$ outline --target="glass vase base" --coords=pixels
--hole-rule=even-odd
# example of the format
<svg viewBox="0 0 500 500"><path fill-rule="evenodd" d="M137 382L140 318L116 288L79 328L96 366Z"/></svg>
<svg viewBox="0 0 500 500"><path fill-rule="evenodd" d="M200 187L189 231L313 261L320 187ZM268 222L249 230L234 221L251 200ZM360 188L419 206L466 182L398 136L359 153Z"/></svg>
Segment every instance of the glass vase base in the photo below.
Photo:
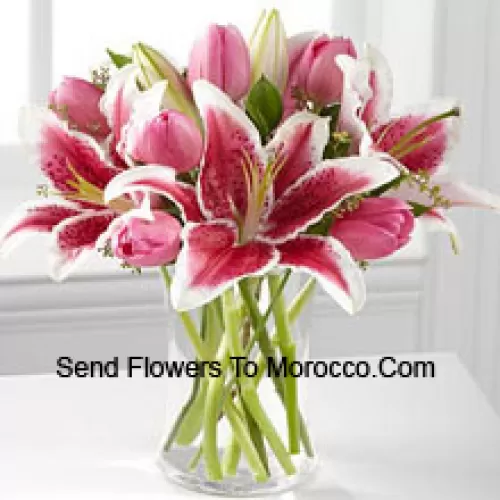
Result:
<svg viewBox="0 0 500 500"><path fill-rule="evenodd" d="M283 493L294 489L311 480L317 465L316 457L311 457L301 454L293 457L293 461L296 467L297 471L294 475L288 476L276 466L270 465L271 474L268 480L264 482L256 482L252 474L244 465L239 468L234 476L229 476L220 481L211 481L207 479L202 463L193 470L190 470L190 464L198 449L193 447L180 448L162 454L159 458L158 464L166 478L170 481L192 491L225 497L260 497Z"/></svg>

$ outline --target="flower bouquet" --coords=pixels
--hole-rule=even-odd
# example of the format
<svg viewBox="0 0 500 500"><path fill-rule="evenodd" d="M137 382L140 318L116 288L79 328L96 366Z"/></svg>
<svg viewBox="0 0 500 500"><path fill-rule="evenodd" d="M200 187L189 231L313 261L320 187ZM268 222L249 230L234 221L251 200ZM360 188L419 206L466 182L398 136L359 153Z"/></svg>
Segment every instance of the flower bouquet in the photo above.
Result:
<svg viewBox="0 0 500 500"><path fill-rule="evenodd" d="M49 233L53 279L62 280L95 250L131 269L158 267L198 365L212 367L211 374L194 378L191 394L183 406L173 409L177 416L161 449L170 477L201 490L232 494L278 491L292 486L308 474L315 454L299 399L299 382L292 369L302 354L294 329L318 283L348 314L359 312L365 300L364 268L372 261L391 255L410 241L416 219L449 233L456 251L456 231L445 213L456 206L500 208L498 197L454 180L444 173L448 153L456 141L460 110L455 102L443 99L396 116L391 113L392 76L383 54L368 44L359 55L350 39L319 34L300 34L287 39L278 11L263 13L248 44L236 27L213 25L194 43L187 68L178 69L156 49L138 42L127 55L108 50L109 61L92 72L91 81L67 77L49 96L47 108L24 111L21 118L23 137L49 184L38 189L45 199L25 205L10 219L0 235L2 252L30 233ZM290 277L298 272L310 275L288 303ZM264 377L267 366L284 360L292 371ZM252 374L235 370L236 359L252 360ZM270 393L263 399L264 378L270 383ZM282 421L268 410L276 402ZM182 461L171 458L178 449L184 450Z"/></svg>

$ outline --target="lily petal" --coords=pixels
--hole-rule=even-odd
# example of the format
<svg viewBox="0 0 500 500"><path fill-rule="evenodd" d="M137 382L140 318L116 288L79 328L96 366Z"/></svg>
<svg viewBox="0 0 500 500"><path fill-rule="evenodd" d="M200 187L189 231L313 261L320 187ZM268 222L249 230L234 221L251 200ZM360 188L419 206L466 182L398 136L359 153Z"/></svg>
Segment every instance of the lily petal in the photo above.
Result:
<svg viewBox="0 0 500 500"><path fill-rule="evenodd" d="M362 115L362 119L367 125L369 129L371 129L389 121L393 94L393 78L391 70L385 56L377 49L370 44L366 44L365 49L365 57L369 64L370 69L369 78L369 82L372 92L372 96L366 103Z"/></svg>
<svg viewBox="0 0 500 500"><path fill-rule="evenodd" d="M96 249L100 237L107 229L115 217L115 213L111 211L89 211L65 220L55 227L53 231L53 240L50 249L49 257L50 261L51 277L56 281L63 281L74 269L82 264L89 257L91 252Z"/></svg>
<svg viewBox="0 0 500 500"><path fill-rule="evenodd" d="M449 235L454 252L458 254L460 249L462 246L460 237L456 226L450 218L446 216L443 210L436 209L432 209L420 217L419 219L423 225L424 229L430 232L443 232Z"/></svg>
<svg viewBox="0 0 500 500"><path fill-rule="evenodd" d="M244 245L237 245L238 235L237 228L228 222L217 221L207 223L186 225L183 231L183 247L179 255L171 290L173 307L178 310L186 310L198 307L208 302L219 295L236 281L246 276L264 274L273 268L278 262L279 255L273 246L259 241L253 241Z"/></svg>
<svg viewBox="0 0 500 500"><path fill-rule="evenodd" d="M480 208L491 209L496 211L500 211L500 197L486 190L472 186L462 181L444 180L440 180L440 176L436 176L433 180L433 184L439 185L441 195L446 199L450 201L452 207L459 207Z"/></svg>
<svg viewBox="0 0 500 500"><path fill-rule="evenodd" d="M115 73L110 79L106 87L106 90L101 99L100 106L101 111L106 117L117 142L120 140L121 132L122 127L127 123L132 113L135 100L140 96L139 89L137 88L136 79L139 74L139 68L133 64L127 64Z"/></svg>
<svg viewBox="0 0 500 500"><path fill-rule="evenodd" d="M172 201L180 210L183 216L184 220L191 222L198 222L204 219L198 205L196 191L193 186L175 180L175 171L163 166L146 166L142 167L137 167L123 172L117 176L110 182L106 188L104 196L106 203L127 194L138 192L142 192L153 193L164 196Z"/></svg>
<svg viewBox="0 0 500 500"><path fill-rule="evenodd" d="M281 255L280 265L304 271L316 277L326 292L348 313L353 314L360 310L364 304L366 297L365 283L362 272L343 245L332 237L324 237L309 235L302 235L289 241L277 247Z"/></svg>
<svg viewBox="0 0 500 500"><path fill-rule="evenodd" d="M103 189L107 184L120 170L105 163L103 152L94 139L77 131L69 130L66 123L60 121L52 111L42 108L30 108L22 111L20 118L20 126L21 138L30 148L36 164L49 179L54 187L63 193L72 192L76 189L70 184L75 181L75 173L99 189Z"/></svg>
<svg viewBox="0 0 500 500"><path fill-rule="evenodd" d="M63 201L45 200L26 203L20 206L16 211L6 222L0 230L0 255L5 256L21 243L24 239L30 235L38 233L50 233L55 226L67 219L75 216L81 213L81 209L77 205Z"/></svg>
<svg viewBox="0 0 500 500"><path fill-rule="evenodd" d="M455 180L447 175L437 175L432 177L430 184L430 188L439 187L439 194L446 200L450 202L450 208L459 207L488 209L500 211L500 197L486 190L472 186L460 180ZM395 190L387 194L396 197L402 200L417 203L424 206L431 206L433 201L427 194L423 192L414 184L410 185L406 183L400 186Z"/></svg>
<svg viewBox="0 0 500 500"><path fill-rule="evenodd" d="M359 152L360 143L368 141L369 136L368 128L362 117L362 113L365 105L373 96L373 92L370 86L370 73L371 71L369 63L366 59L357 60L350 56L344 55L340 55L335 58L337 64L344 74L344 83L341 101L341 105L338 123L338 130L342 132L347 132L351 138L351 150L356 153Z"/></svg>
<svg viewBox="0 0 500 500"><path fill-rule="evenodd" d="M424 170L432 174L438 172L449 159L449 154L458 141L460 121L458 117L454 116L432 123L425 127L403 146L398 144L402 137L426 120L449 111L457 106L456 102L444 99L426 105L413 108L401 115L390 120L372 131L372 136L374 143L374 148L378 151L384 151L392 155L407 168L411 171L416 172Z"/></svg>
<svg viewBox="0 0 500 500"><path fill-rule="evenodd" d="M242 217L246 214L248 204L246 179L244 169L255 168L263 170L265 163L265 155L260 143L260 138L257 130L242 110L233 103L230 98L216 87L205 80L196 80L192 88L195 101L199 108L205 127L206 140L204 161L200 171L199 184L200 205L207 218L233 219L235 208Z"/></svg>
<svg viewBox="0 0 500 500"><path fill-rule="evenodd" d="M371 190L392 180L399 175L399 171L391 164L374 157L369 158L361 157L350 157L339 159L323 161L318 167L308 172L289 188L283 194L273 207L260 233L262 238L267 241L280 243L293 238L310 225L320 220L324 214L336 207L340 202L350 196Z"/></svg>
<svg viewBox="0 0 500 500"><path fill-rule="evenodd" d="M277 200L290 185L320 162L329 136L329 118L322 118L305 111L296 113L286 120L277 131L275 136L267 147L268 152L273 154L280 165L280 169L274 183L274 195Z"/></svg>

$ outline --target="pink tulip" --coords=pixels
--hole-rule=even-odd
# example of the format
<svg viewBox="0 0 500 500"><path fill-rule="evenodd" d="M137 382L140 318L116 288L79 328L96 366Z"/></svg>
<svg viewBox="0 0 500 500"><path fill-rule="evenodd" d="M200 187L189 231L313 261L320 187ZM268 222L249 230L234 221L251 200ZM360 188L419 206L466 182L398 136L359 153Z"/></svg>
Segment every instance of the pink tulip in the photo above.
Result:
<svg viewBox="0 0 500 500"><path fill-rule="evenodd" d="M65 77L58 87L49 94L49 105L53 109L60 119L67 120L70 127L92 136L99 141L105 139L110 132L106 119L100 110L99 105L103 92L100 88L85 80L71 77Z"/></svg>
<svg viewBox="0 0 500 500"><path fill-rule="evenodd" d="M239 30L233 26L223 26L211 24L205 35L195 43L190 56L188 72L188 81L190 85L198 79L205 79L217 86L227 94L235 101L240 99L248 92L250 83L250 58L248 48Z"/></svg>
<svg viewBox="0 0 500 500"><path fill-rule="evenodd" d="M181 225L177 219L166 212L153 210L154 220L150 221L145 219L132 217L118 226L113 232L111 239L111 247L114 255L132 266L143 267L163 265L173 261L178 255L180 248L180 239Z"/></svg>
<svg viewBox="0 0 500 500"><path fill-rule="evenodd" d="M310 42L303 52L290 77L290 85L303 92L307 98L321 105L325 105L340 101L343 85L343 74L335 60L338 55L345 54L355 58L356 52L351 39L338 37L330 38L325 35L321 35Z"/></svg>
<svg viewBox="0 0 500 500"><path fill-rule="evenodd" d="M334 223L331 230L331 235L343 243L355 260L362 260L377 259L388 256L408 243L414 226L414 218L407 204L395 198L368 198L363 200L357 209L338 218Z"/></svg>
<svg viewBox="0 0 500 500"><path fill-rule="evenodd" d="M201 159L203 145L200 130L192 120L180 112L172 110L164 110L154 117L144 120L132 120L130 124L126 129L124 140L127 154L135 161L147 164L157 164L170 167L179 172L186 172L197 166Z"/></svg>

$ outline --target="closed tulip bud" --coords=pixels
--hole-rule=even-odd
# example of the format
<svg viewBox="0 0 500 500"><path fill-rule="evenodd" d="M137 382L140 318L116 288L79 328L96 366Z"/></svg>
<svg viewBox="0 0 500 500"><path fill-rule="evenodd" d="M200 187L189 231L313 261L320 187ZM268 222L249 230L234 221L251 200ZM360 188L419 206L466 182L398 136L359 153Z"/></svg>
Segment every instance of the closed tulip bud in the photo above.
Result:
<svg viewBox="0 0 500 500"><path fill-rule="evenodd" d="M302 93L305 97L322 106L340 101L343 87L343 73L335 61L336 56L343 54L356 58L356 52L351 39L338 37L332 38L325 35L321 35L310 42L303 52L294 72L290 76L290 84Z"/></svg>
<svg viewBox="0 0 500 500"><path fill-rule="evenodd" d="M104 92L94 84L82 79L70 77L65 77L58 87L53 90L49 95L49 105L59 118L68 121L69 127L89 135L100 141L106 138L110 132L106 117L100 112L99 103Z"/></svg>
<svg viewBox="0 0 500 500"><path fill-rule="evenodd" d="M367 260L383 258L388 256L404 246L409 242L414 226L414 217L408 205L399 199L389 198L368 198L361 201L359 207L351 212L346 213L336 219L331 229L331 235L342 243L349 251L355 260Z"/></svg>
<svg viewBox="0 0 500 500"><path fill-rule="evenodd" d="M193 121L185 115L174 110L164 110L155 116L144 121L132 120L130 124L126 129L124 141L126 154L136 162L168 166L180 173L188 171L199 165L202 153L203 145L201 134L198 128Z"/></svg>
<svg viewBox="0 0 500 500"><path fill-rule="evenodd" d="M188 73L188 81L190 85L199 78L207 80L221 89L235 101L241 99L248 91L250 83L250 58L247 45L239 30L233 26L227 27L211 24L205 35L196 42L190 54Z"/></svg>
<svg viewBox="0 0 500 500"><path fill-rule="evenodd" d="M288 73L287 38L279 12L273 8L270 12L263 11L254 31L250 41L251 71L251 85L255 84L263 75L270 81L283 93L287 83Z"/></svg>
<svg viewBox="0 0 500 500"><path fill-rule="evenodd" d="M157 82L166 80L167 84L164 99L165 107L178 110L197 121L199 120L198 113L192 99L187 83L183 77L171 62L157 50L142 43L138 43L133 46L133 62L139 67L140 71L139 83L142 89L148 89L154 86Z"/></svg>
<svg viewBox="0 0 500 500"><path fill-rule="evenodd" d="M168 213L158 210L152 210L153 220L149 220L137 217L131 217L120 224L114 229L111 238L111 248L114 256L135 267L149 267L167 264L175 260L180 250L180 234L182 227L178 220Z"/></svg>

